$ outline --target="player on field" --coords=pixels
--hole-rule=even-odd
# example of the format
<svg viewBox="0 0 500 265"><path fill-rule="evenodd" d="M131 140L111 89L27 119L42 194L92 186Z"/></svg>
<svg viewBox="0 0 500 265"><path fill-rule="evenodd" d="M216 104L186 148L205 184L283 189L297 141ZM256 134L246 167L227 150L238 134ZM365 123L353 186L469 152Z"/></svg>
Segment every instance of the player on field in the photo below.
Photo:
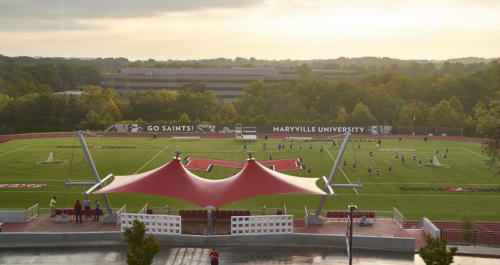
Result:
<svg viewBox="0 0 500 265"><path fill-rule="evenodd" d="M376 173L376 178L379 179L380 177L380 168L377 168Z"/></svg>
<svg viewBox="0 0 500 265"><path fill-rule="evenodd" d="M417 157L416 153L413 153L413 160L416 161L416 157Z"/></svg>
<svg viewBox="0 0 500 265"><path fill-rule="evenodd" d="M353 168L356 168L356 160L353 160Z"/></svg>
<svg viewBox="0 0 500 265"><path fill-rule="evenodd" d="M343 163L345 168L347 166L347 162L344 158L344 160Z"/></svg>
<svg viewBox="0 0 500 265"><path fill-rule="evenodd" d="M370 165L368 165L368 173L370 174L372 170Z"/></svg>
<svg viewBox="0 0 500 265"><path fill-rule="evenodd" d="M393 163L389 164L388 171L390 174L392 170L392 164Z"/></svg>
<svg viewBox="0 0 500 265"><path fill-rule="evenodd" d="M420 168L422 164L422 160L420 157L418 161L418 165Z"/></svg>
<svg viewBox="0 0 500 265"><path fill-rule="evenodd" d="M402 164L404 167L405 158L403 153L401 157Z"/></svg>
<svg viewBox="0 0 500 265"><path fill-rule="evenodd" d="M369 154L370 154L370 159L373 160L373 153L371 150Z"/></svg>
<svg viewBox="0 0 500 265"><path fill-rule="evenodd" d="M395 154L395 159L399 159L399 156L397 151Z"/></svg>

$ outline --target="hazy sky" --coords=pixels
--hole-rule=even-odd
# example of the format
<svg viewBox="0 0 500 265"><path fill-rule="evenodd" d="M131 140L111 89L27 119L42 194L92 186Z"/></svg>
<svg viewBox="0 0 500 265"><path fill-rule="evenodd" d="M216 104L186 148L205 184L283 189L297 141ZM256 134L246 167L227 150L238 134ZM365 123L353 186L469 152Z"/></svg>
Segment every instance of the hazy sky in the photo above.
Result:
<svg viewBox="0 0 500 265"><path fill-rule="evenodd" d="M263 59L311 59L370 56L409 59L444 59L473 56L482 57L500 57L500 0L494 0L262 0L42 0L0 0L0 53L8 56L115 57L125 57L131 59L184 59L252 57Z"/></svg>

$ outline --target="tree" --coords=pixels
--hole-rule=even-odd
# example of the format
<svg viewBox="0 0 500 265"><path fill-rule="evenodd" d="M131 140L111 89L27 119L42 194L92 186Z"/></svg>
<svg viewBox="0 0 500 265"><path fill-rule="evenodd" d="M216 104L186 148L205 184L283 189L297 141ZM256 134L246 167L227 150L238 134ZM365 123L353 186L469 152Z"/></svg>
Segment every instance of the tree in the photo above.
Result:
<svg viewBox="0 0 500 265"><path fill-rule="evenodd" d="M183 124L188 123L190 123L191 122L188 115L189 114L183 113L179 116L181 117L179 118L178 122Z"/></svg>
<svg viewBox="0 0 500 265"><path fill-rule="evenodd" d="M131 228L125 228L124 234L126 242L130 244L130 250L126 253L127 257L127 263L130 265L148 265L152 264L154 257L160 250L160 245L154 235L144 238L145 232L145 226L141 221L135 220Z"/></svg>
<svg viewBox="0 0 500 265"><path fill-rule="evenodd" d="M420 257L424 260L425 264L430 265L448 265L453 263L453 257L457 251L457 247L451 247L449 252L446 247L447 244L445 239L440 242L439 238L434 238L428 234L427 239L427 244L425 247L421 247L419 251Z"/></svg>
<svg viewBox="0 0 500 265"><path fill-rule="evenodd" d="M347 124L347 119L348 121L349 116L344 107L341 107L339 111L338 112L337 116L335 120L335 124L337 125L341 125L342 126Z"/></svg>
<svg viewBox="0 0 500 265"><path fill-rule="evenodd" d="M368 107L362 103L357 103L349 119L351 124L355 126L367 126L374 125L378 124L376 119L371 113Z"/></svg>
<svg viewBox="0 0 500 265"><path fill-rule="evenodd" d="M473 109L473 118L476 124L476 132L480 135L490 139L482 150L488 155L487 166L496 170L495 175L500 175L500 166L498 162L500 158L500 153L497 151L500 146L500 92L497 92L495 96L485 103L480 100Z"/></svg>
<svg viewBox="0 0 500 265"><path fill-rule="evenodd" d="M461 127L463 124L463 120L461 120L459 115L457 112L450 104L447 100L442 100L432 108L430 114L430 118L432 126L437 127Z"/></svg>

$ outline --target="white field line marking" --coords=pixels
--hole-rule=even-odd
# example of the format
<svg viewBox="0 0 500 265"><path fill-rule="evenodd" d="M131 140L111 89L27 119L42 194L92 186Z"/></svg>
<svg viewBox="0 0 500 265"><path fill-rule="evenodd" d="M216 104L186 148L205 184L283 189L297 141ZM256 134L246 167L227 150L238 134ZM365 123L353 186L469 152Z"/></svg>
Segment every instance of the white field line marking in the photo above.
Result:
<svg viewBox="0 0 500 265"><path fill-rule="evenodd" d="M56 180L52 179L48 180L30 179L22 179L22 177L8 178L1 178L0 176L0 182L3 181L14 181L31 182L65 182L68 180ZM96 181L94 180L72 180L75 182L92 181Z"/></svg>
<svg viewBox="0 0 500 265"><path fill-rule="evenodd" d="M340 164L338 168L339 170L340 168L340 170L348 182L348 183L352 185L351 181L349 179L342 169ZM334 164L336 160L335 159L331 154L328 149L324 146L323 147L327 152L334 162ZM353 187L353 189L357 195L359 195L358 191Z"/></svg>
<svg viewBox="0 0 500 265"><path fill-rule="evenodd" d="M382 185L380 184L387 185L385 184L392 185L438 185L474 185L478 186L482 185L487 186L496 186L500 185L500 183L492 183L488 184L484 183L483 184L473 183L450 183L452 182L446 183L447 182L441 183L422 183L424 182L416 183L409 183L401 182L403 183L391 182L387 183L377 182L365 182L362 184L371 185Z"/></svg>
<svg viewBox="0 0 500 265"><path fill-rule="evenodd" d="M0 154L0 157L6 155L17 151L22 150L31 146L33 145L27 145L22 147L21 147L10 151L2 154Z"/></svg>
<svg viewBox="0 0 500 265"><path fill-rule="evenodd" d="M149 150L133 149L132 148L128 149L108 148L96 148L94 149L90 149L93 151L108 151L127 152L149 152L158 151L158 149ZM54 149L33 149L29 148L31 149L24 149L22 150L37 151L54 151ZM68 148L68 150L72 150L70 149Z"/></svg>
<svg viewBox="0 0 500 265"><path fill-rule="evenodd" d="M443 194L427 194L429 195L423 194L363 194L364 196L383 197L381 196L400 197L460 197L472 199L477 198L500 198L500 195L470 195L472 194L464 195L455 195L451 194L447 195ZM54 190L40 191L30 190L20 191L8 190L4 191L0 190L0 194L3 193L60 193L81 194L81 192L66 192L63 190ZM336 195L349 196L356 196L358 195L350 194L336 193Z"/></svg>
<svg viewBox="0 0 500 265"><path fill-rule="evenodd" d="M500 198L500 195L457 195L431 194L427 195L423 194L362 194L365 196L381 196L402 197L462 197L471 199L476 198ZM336 192L336 195L349 196L355 196L352 194L337 194Z"/></svg>
<svg viewBox="0 0 500 265"><path fill-rule="evenodd" d="M146 166L153 160L166 150L168 147L168 146L167 144L164 148L144 164L135 172L133 173L136 174Z"/></svg>
<svg viewBox="0 0 500 265"><path fill-rule="evenodd" d="M463 149L467 151L476 155L485 159L487 159L489 158L473 151L469 150L468 148L462 147Z"/></svg>
<svg viewBox="0 0 500 265"><path fill-rule="evenodd" d="M78 194L82 194L82 192L71 192L63 190L49 190L39 191L31 189L22 191L24 190L19 191L11 190L5 190L5 191L0 189L0 193L21 193L25 192L34 193L65 193Z"/></svg>

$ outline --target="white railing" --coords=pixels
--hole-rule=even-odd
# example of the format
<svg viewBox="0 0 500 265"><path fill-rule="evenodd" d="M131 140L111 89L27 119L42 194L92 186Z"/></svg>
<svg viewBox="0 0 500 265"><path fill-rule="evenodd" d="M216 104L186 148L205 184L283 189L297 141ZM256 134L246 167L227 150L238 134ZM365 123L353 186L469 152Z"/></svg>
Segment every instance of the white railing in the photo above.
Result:
<svg viewBox="0 0 500 265"><path fill-rule="evenodd" d="M394 206L393 209L393 218L399 226L403 229L404 229L405 221L406 223L406 219Z"/></svg>
<svg viewBox="0 0 500 265"><path fill-rule="evenodd" d="M304 215L305 226L308 227L309 212L308 212L306 204L304 208L305 210L305 217Z"/></svg>
<svg viewBox="0 0 500 265"><path fill-rule="evenodd" d="M36 203L36 204L26 210L25 209L26 222L28 222L39 215L39 203Z"/></svg>
<svg viewBox="0 0 500 265"><path fill-rule="evenodd" d="M286 234L293 233L293 215L265 215L261 216L231 216L231 235L252 235L275 234Z"/></svg>
<svg viewBox="0 0 500 265"><path fill-rule="evenodd" d="M182 234L181 221L181 216L165 215L141 214L137 214L121 213L120 216L121 231L124 232L125 228L129 228L133 226L133 221L137 220L145 224L146 229L146 233L155 234Z"/></svg>
<svg viewBox="0 0 500 265"><path fill-rule="evenodd" d="M122 213L126 213L127 209L127 204L126 204L122 206L119 210L115 212L117 219L116 217L117 223L115 224L120 225L120 221L121 215Z"/></svg>
<svg viewBox="0 0 500 265"><path fill-rule="evenodd" d="M147 214L148 204L149 203L146 203L141 210L139 210L138 214Z"/></svg>

